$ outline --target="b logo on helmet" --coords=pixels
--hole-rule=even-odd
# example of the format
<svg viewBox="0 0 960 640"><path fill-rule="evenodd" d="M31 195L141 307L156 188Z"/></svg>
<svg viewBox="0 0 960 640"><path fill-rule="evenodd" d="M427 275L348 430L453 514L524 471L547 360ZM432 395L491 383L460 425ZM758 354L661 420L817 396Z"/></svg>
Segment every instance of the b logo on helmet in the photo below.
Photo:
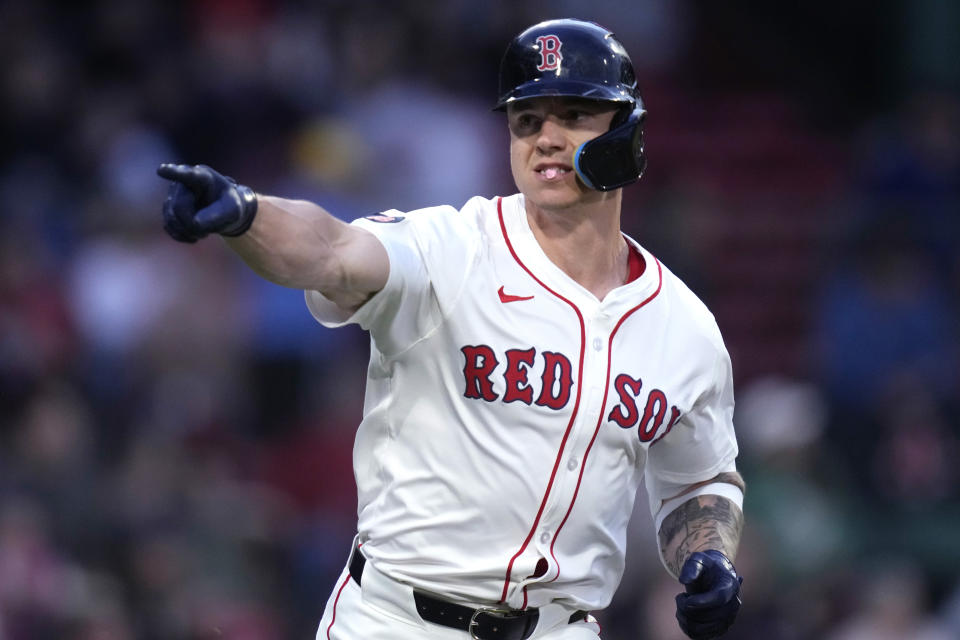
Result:
<svg viewBox="0 0 960 640"><path fill-rule="evenodd" d="M540 47L541 62L536 68L540 71L547 71L559 69L562 57L560 50L562 43L558 37L554 35L539 36L536 40Z"/></svg>

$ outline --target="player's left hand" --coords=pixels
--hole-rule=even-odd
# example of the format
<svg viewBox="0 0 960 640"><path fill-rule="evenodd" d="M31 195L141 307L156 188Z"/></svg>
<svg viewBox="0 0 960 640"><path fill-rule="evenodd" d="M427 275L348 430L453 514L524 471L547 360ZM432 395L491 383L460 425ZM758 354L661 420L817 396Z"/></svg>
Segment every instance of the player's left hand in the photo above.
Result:
<svg viewBox="0 0 960 640"><path fill-rule="evenodd" d="M716 550L693 553L684 564L678 579L686 587L685 592L676 596L677 611L676 616L682 630L693 640L711 640L724 634L733 623L741 605L740 590L742 581L732 563L724 554Z"/></svg>

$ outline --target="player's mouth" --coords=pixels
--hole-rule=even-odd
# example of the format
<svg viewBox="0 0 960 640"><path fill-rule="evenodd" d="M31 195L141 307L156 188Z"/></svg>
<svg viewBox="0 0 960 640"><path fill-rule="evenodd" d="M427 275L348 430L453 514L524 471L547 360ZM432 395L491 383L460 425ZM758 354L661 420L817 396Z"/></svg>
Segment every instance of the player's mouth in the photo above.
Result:
<svg viewBox="0 0 960 640"><path fill-rule="evenodd" d="M559 163L542 163L534 166L534 172L538 174L545 181L551 181L562 180L567 175L573 171L572 166Z"/></svg>

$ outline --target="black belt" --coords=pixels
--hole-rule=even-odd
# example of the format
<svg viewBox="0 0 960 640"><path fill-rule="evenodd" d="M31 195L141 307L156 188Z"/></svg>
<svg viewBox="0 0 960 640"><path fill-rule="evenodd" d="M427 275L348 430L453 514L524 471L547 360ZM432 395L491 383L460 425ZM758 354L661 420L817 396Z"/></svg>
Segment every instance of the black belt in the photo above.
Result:
<svg viewBox="0 0 960 640"><path fill-rule="evenodd" d="M535 630L539 617L539 610L535 608L516 610L489 608L475 609L438 598L414 588L414 600L419 614L423 620L467 632L476 640L526 640ZM360 586L366 560L358 549L354 549L349 564L350 575ZM586 618L589 613L585 611L578 611L569 617L569 623L574 623Z"/></svg>

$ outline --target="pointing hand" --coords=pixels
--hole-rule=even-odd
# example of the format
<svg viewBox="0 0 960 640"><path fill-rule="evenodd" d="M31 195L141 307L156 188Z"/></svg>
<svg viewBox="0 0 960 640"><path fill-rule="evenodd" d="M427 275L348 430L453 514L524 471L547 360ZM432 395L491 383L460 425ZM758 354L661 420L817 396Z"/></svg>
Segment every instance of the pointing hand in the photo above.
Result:
<svg viewBox="0 0 960 640"><path fill-rule="evenodd" d="M239 236L248 230L254 219L257 209L257 197L251 188L238 184L231 178L224 176L206 165L163 164L156 170L159 176L172 181L163 208L164 230L177 241L192 243L212 232L226 236Z"/></svg>

